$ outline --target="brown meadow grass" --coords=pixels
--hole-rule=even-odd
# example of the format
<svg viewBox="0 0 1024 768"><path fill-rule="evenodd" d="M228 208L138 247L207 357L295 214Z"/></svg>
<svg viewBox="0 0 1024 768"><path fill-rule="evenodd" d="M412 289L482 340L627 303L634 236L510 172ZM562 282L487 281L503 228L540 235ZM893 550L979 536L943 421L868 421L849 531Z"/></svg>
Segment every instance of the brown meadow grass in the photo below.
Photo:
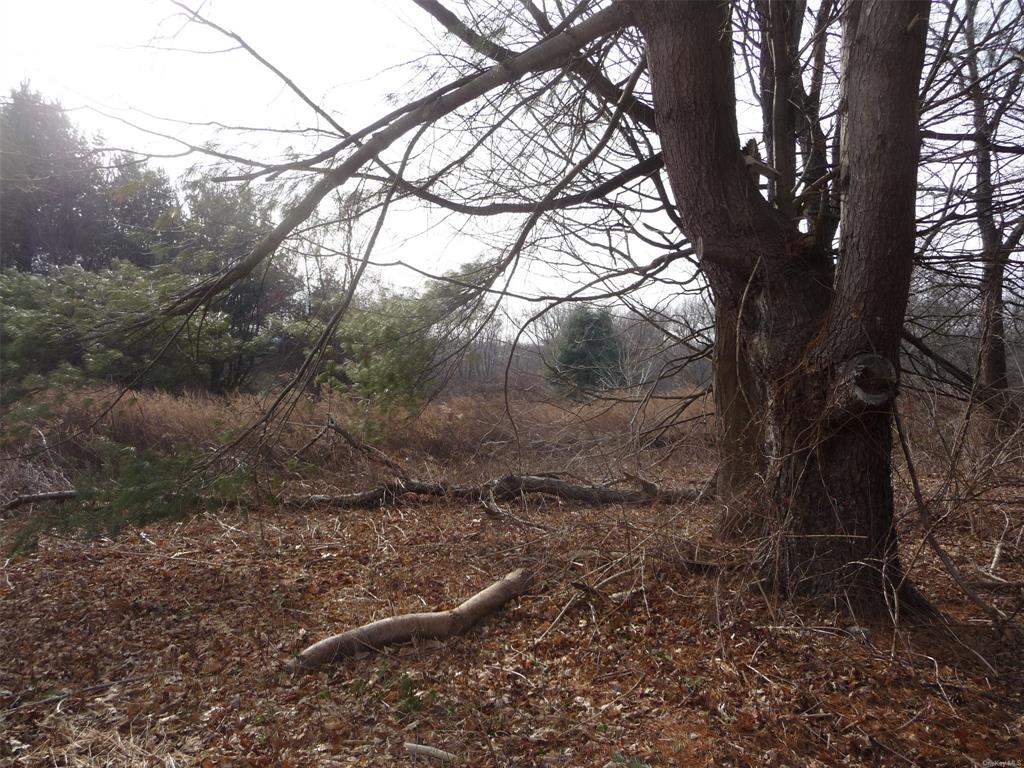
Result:
<svg viewBox="0 0 1024 768"><path fill-rule="evenodd" d="M275 423L272 437L257 456L246 460L267 462L267 469L277 471L296 458L309 468L302 476L309 481L314 475L335 487L366 486L380 468L372 468L325 425L332 420L425 477L472 481L507 472L558 472L569 476L606 481L653 470L657 476L692 475L691 465L707 466L713 449L710 400L690 390L681 390L640 405L630 400L578 402L493 393L442 397L417 409L375 409L364 401L335 394L316 399L302 399L283 421ZM133 391L121 395L114 387L94 387L37 395L30 430L21 425L24 440L5 446L7 456L19 456L18 473L31 466L40 479L3 496L39 490L49 482L39 468L55 465L71 477L77 470L100 468L105 459L102 446L111 444L171 456L176 454L211 455L260 418L273 397L250 394L216 396L200 393L175 394L159 391Z"/></svg>

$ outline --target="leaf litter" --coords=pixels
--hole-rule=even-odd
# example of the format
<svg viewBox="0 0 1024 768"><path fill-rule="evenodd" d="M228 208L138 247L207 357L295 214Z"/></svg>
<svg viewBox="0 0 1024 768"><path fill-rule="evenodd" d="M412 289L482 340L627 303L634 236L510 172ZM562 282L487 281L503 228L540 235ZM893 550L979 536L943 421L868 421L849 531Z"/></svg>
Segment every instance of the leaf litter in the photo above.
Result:
<svg viewBox="0 0 1024 768"><path fill-rule="evenodd" d="M416 504L403 498L400 506L354 511L230 510L126 532L114 540L44 536L36 553L7 560L0 575L0 762L15 765L383 766L431 763L405 744L433 747L474 766L770 766L1014 764L1024 752L1024 674L1019 642L981 623L925 551L915 564L914 577L953 621L952 633L936 627L857 626L845 617L765 600L742 568L699 573L673 553L672 541L707 539L708 511L696 506L535 504L529 513L550 531L503 525L462 502ZM534 571L534 589L460 638L396 647L297 676L284 672L283 663L309 643L350 627L399 613L449 608L518 566ZM943 533L958 558L983 563L992 553L951 527ZM1024 564L1017 551L1004 555L1002 577L1020 582ZM1020 609L1020 595L1010 591L997 597L1007 612ZM904 542L920 541L920 532L908 526ZM3 521L0 539L7 540L14 526Z"/></svg>

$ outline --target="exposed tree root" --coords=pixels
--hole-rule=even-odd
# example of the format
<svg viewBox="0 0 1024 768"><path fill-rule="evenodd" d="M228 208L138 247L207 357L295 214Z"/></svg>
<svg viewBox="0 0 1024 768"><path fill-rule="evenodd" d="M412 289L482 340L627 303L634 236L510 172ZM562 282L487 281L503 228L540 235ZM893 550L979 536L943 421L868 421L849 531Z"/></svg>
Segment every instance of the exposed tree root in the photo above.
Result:
<svg viewBox="0 0 1024 768"><path fill-rule="evenodd" d="M477 485L452 485L446 482L425 482L409 478L390 481L370 490L351 494L331 495L312 495L288 498L285 503L291 506L303 506L315 504L346 508L374 507L386 504L406 495L419 495L460 499L487 500L493 499L506 500L533 493L547 494L562 499L594 504L628 504L658 502L675 503L690 501L710 500L711 492L695 489L665 489L645 481L640 490L618 489L600 485L576 484L549 476L529 475L510 475Z"/></svg>
<svg viewBox="0 0 1024 768"><path fill-rule="evenodd" d="M388 645L419 639L446 639L463 633L483 618L496 611L509 601L525 593L530 586L530 577L525 569L518 569L473 596L454 609L439 612L406 614L379 620L322 640L308 647L285 666L291 671L310 670L360 652L377 650Z"/></svg>

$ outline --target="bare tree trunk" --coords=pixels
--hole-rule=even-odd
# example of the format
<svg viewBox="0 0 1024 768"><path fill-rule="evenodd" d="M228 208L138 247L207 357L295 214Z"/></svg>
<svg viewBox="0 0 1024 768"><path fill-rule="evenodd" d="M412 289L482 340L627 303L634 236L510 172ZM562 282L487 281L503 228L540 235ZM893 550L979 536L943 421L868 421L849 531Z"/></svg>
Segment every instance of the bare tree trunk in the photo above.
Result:
<svg viewBox="0 0 1024 768"><path fill-rule="evenodd" d="M915 194L919 142L917 107L929 7L926 2L865 2L848 19L844 34L849 43L846 129L840 181L843 191L841 255L831 304L819 335L808 340L796 375L778 385L782 371L776 371L776 407L771 415L777 477L774 501L780 524L773 565L779 585L796 592L827 595L857 610L894 610L897 597L918 599L910 590L895 594L905 583L899 561L891 487L892 405L897 394L899 339L909 293L915 238Z"/></svg>
<svg viewBox="0 0 1024 768"><path fill-rule="evenodd" d="M1005 269L1014 245L1004 241L1004 234L996 222L991 143L999 118L988 119L987 96L982 87L975 30L975 18L978 2L968 2L965 22L967 45L965 55L971 83L969 90L972 106L974 128L977 136L975 140L975 213L980 231L984 263L980 289L981 304L978 384L991 411L995 411L997 423L1006 426L1016 422L1017 412L1010 400L1005 332L1005 307L1003 293Z"/></svg>
<svg viewBox="0 0 1024 768"><path fill-rule="evenodd" d="M881 609L880 599L902 580L893 516L890 409L895 390L895 369L886 357L865 355L861 362L853 363L842 402L829 402L830 381L826 371L805 370L777 391L777 404L769 416L775 451L772 461L772 501L776 516L775 537L763 550L766 577L781 592L827 596L860 611ZM858 396L858 380L879 384L877 388Z"/></svg>
<svg viewBox="0 0 1024 768"><path fill-rule="evenodd" d="M979 359L980 366L977 379L977 389L989 413L993 414L992 423L994 431L1009 430L1015 427L1019 421L1020 413L1011 395L1009 384L1005 330L1004 276L1010 250L1000 245L992 250L986 248L986 256L981 283L981 323Z"/></svg>
<svg viewBox="0 0 1024 768"><path fill-rule="evenodd" d="M1004 331L1004 317L1005 311L1003 295L1004 273L1008 255L997 252L985 265L981 286L982 321L981 344L982 349L980 379L981 387L1004 393L1008 386L1006 345Z"/></svg>

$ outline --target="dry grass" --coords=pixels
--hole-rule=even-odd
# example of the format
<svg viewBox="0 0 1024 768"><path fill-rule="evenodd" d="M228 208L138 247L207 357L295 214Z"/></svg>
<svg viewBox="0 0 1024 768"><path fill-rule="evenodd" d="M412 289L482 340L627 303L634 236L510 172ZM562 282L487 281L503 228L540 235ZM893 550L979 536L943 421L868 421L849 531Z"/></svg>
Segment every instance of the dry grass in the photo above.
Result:
<svg viewBox="0 0 1024 768"><path fill-rule="evenodd" d="M390 453L426 477L457 475L468 480L506 471L554 471L606 480L698 458L707 465L711 444L703 415L704 400L688 403L690 392L680 392L673 398L659 399L640 411L631 403L585 403L515 400L507 405L501 393L484 396L463 395L435 401L418 412L378 412L359 402L339 397L303 401L287 418L262 456L276 472L288 458L297 456L335 486L367 469L341 440L323 428L330 417ZM52 450L32 460L55 462L73 474L75 468L94 467L104 460L95 440L171 455L179 451L210 453L258 419L270 401L252 394L222 397L194 394L178 396L160 392L130 392L97 420L118 393L110 387L42 395L37 401L48 416L35 426L44 430ZM675 427L669 423L678 410L689 420ZM30 444L8 449L8 454L39 447Z"/></svg>

